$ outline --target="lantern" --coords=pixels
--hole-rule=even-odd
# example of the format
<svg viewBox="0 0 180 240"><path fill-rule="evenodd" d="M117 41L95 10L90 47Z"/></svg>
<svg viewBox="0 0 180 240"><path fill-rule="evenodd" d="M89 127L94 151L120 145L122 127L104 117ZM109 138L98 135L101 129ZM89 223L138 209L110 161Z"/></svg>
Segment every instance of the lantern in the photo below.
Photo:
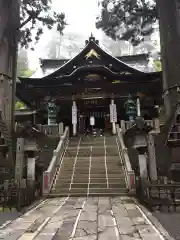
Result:
<svg viewBox="0 0 180 240"><path fill-rule="evenodd" d="M130 96L129 94L128 99L125 103L124 105L126 113L127 117L128 116L130 121L134 121L136 116L137 116L137 109L136 102L133 100L131 94Z"/></svg>
<svg viewBox="0 0 180 240"><path fill-rule="evenodd" d="M56 102L49 102L47 107L48 113L48 125L52 125L56 124L57 111L57 107L55 103Z"/></svg>

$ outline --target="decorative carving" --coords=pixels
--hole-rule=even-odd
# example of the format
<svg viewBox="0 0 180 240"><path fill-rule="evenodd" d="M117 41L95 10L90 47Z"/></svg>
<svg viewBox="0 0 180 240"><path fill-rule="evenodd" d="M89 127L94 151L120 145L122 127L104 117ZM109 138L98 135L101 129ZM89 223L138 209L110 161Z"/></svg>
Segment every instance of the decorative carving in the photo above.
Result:
<svg viewBox="0 0 180 240"><path fill-rule="evenodd" d="M88 59L94 57L98 59L100 59L100 55L93 49L92 49L86 54L85 58Z"/></svg>

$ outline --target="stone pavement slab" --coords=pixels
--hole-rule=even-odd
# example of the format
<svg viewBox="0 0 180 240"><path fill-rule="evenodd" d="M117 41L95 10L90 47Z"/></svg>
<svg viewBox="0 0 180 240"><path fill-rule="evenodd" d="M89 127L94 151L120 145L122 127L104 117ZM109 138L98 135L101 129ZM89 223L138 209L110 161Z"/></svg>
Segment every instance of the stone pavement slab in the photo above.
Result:
<svg viewBox="0 0 180 240"><path fill-rule="evenodd" d="M163 238L157 230L140 210L132 199L128 197L90 197L86 198L82 197L69 197L65 198L59 198L49 199L39 206L10 223L7 227L0 229L0 239L13 240L71 240L140 240L163 240Z"/></svg>

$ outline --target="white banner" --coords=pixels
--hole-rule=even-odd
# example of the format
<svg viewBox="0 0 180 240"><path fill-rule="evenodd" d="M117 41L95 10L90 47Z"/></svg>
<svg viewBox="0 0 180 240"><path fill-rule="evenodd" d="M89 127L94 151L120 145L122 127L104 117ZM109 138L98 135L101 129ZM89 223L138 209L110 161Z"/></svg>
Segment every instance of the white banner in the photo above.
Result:
<svg viewBox="0 0 180 240"><path fill-rule="evenodd" d="M72 107L72 124L77 124L77 107L78 106L74 105Z"/></svg>
<svg viewBox="0 0 180 240"><path fill-rule="evenodd" d="M95 125L95 119L92 115L90 118L90 125L93 126Z"/></svg>
<svg viewBox="0 0 180 240"><path fill-rule="evenodd" d="M117 121L117 115L116 104L110 104L110 122L112 123L116 123Z"/></svg>

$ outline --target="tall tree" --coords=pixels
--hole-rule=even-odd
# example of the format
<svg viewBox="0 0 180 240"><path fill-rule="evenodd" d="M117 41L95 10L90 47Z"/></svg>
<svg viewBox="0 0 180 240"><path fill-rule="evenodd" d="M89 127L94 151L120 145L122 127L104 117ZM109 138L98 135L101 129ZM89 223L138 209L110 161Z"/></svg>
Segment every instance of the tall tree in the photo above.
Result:
<svg viewBox="0 0 180 240"><path fill-rule="evenodd" d="M102 29L105 33L108 36L115 40L117 39L122 40L130 41L133 45L137 45L143 41L145 36L150 35L153 31L153 27L158 17L156 5L154 0L101 0L101 12L100 16L97 20L96 27Z"/></svg>
<svg viewBox="0 0 180 240"><path fill-rule="evenodd" d="M178 95L177 88L173 88L172 87L180 84L180 27L180 0L156 0L159 17L160 34L161 46L162 65L163 73L163 88L165 92L164 96L165 108L167 117L171 115L174 106L179 99ZM170 87L172 90L168 90Z"/></svg>
<svg viewBox="0 0 180 240"><path fill-rule="evenodd" d="M33 41L33 36L31 32L32 30L36 30L35 39L37 41L39 40L40 36L43 32L43 25L50 29L55 25L57 30L61 33L65 26L65 18L64 14L60 14L51 11L51 0L0 0L0 17L1 21L0 28L0 89L0 109L2 112L2 116L9 127L13 116L13 109L14 105L12 102L14 98L15 92L15 83L16 73L17 55L18 43L27 48L29 44Z"/></svg>

